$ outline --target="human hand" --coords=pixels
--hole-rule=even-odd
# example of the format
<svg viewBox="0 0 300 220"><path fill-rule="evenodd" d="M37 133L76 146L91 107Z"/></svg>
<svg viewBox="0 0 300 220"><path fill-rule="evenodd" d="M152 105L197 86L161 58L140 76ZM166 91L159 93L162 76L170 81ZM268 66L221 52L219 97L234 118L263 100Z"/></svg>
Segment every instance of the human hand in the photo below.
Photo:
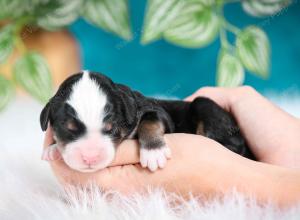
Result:
<svg viewBox="0 0 300 220"><path fill-rule="evenodd" d="M59 151L55 151L55 159L49 162L58 180L63 184L87 185L90 182L94 182L105 190L115 190L127 193L146 190L147 188L160 187L170 192L175 192L186 197L189 193L200 194L210 196L226 192L234 184L239 185L239 182L245 174L246 167L251 161L231 152L213 140L198 135L178 134L165 135L166 142L173 152L173 156L165 168L152 173L140 166L139 162L138 145L137 141L131 140L124 141L118 148L116 153L116 157L110 167L94 173L81 173L71 169L65 164L63 160L58 160ZM46 132L44 147L46 148L53 144L52 130L49 126ZM233 177L228 180L228 176Z"/></svg>
<svg viewBox="0 0 300 220"><path fill-rule="evenodd" d="M150 188L162 188L168 192L176 193L184 197L188 197L192 194L197 196L200 195L207 199L214 198L234 189L248 196L253 196L260 202L273 202L283 206L292 205L300 201L300 173L295 170L290 170L279 167L253 161L244 158L228 150L213 140L198 135L182 134L170 134L165 136L166 142L173 152L173 157L165 168L154 173L142 168L139 164L138 149L137 141L131 140L124 141L118 148L115 159L110 167L104 169L94 173L81 173L71 169L58 157L50 162L53 171L60 182L64 185L86 186L92 182L104 190L110 190L117 191L127 194L138 192L142 192ZM46 132L44 148L49 147L53 142L52 130L50 126ZM60 152L55 151L55 154Z"/></svg>
<svg viewBox="0 0 300 220"><path fill-rule="evenodd" d="M258 160L287 167L300 168L300 147L299 143L300 125L300 120L294 117L280 109L250 87L244 86L245 87L233 88L221 88L205 87L200 89L185 100L192 101L195 97L202 96L210 98L216 102L226 110L232 113L236 120L250 148Z"/></svg>

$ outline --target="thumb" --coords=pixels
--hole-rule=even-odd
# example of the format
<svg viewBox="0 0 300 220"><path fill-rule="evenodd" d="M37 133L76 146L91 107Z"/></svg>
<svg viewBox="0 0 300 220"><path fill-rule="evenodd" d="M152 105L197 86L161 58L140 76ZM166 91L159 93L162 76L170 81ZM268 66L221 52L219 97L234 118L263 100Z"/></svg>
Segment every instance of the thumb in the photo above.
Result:
<svg viewBox="0 0 300 220"><path fill-rule="evenodd" d="M52 128L50 124L48 124L47 131L46 129L45 136L43 146L45 148L55 143L53 136L53 132Z"/></svg>
<svg viewBox="0 0 300 220"><path fill-rule="evenodd" d="M209 98L215 102L223 108L228 111L230 111L230 97L233 93L234 95L235 88L214 87L203 87L198 90L193 94L184 99L186 100L184 101L192 101L196 98L200 96L204 97Z"/></svg>
<svg viewBox="0 0 300 220"><path fill-rule="evenodd" d="M125 140L117 147L116 151L116 155L114 161L109 165L110 167L115 166L126 165L131 164L135 164L139 163L139 145L137 140Z"/></svg>
<svg viewBox="0 0 300 220"><path fill-rule="evenodd" d="M214 99L214 97L216 93L217 92L222 88L208 87L203 87L199 89L191 95L185 98L184 100L187 101L192 101L196 98L200 96L202 96Z"/></svg>

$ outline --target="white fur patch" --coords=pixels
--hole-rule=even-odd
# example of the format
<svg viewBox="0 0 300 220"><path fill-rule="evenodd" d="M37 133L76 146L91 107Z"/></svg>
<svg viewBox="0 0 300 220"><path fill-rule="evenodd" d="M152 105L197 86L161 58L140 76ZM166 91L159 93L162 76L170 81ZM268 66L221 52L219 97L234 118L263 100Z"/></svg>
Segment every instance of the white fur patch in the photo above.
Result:
<svg viewBox="0 0 300 220"><path fill-rule="evenodd" d="M79 119L84 123L88 130L98 130L102 127L102 123L104 116L105 118L105 113L104 108L107 102L107 98L105 94L101 91L100 86L96 81L90 78L88 71L84 71L83 76L79 81L74 84L71 94L67 102L69 104L74 108L77 114Z"/></svg>
<svg viewBox="0 0 300 220"><path fill-rule="evenodd" d="M157 170L159 168L164 168L165 164L166 166L167 161L171 156L171 151L169 147L168 146L164 146L158 149L149 149L141 148L140 151L140 162L142 167L148 167L149 170L153 172Z"/></svg>
<svg viewBox="0 0 300 220"><path fill-rule="evenodd" d="M83 71L83 75L81 79L73 85L71 94L67 102L69 104L73 107L77 114L78 119L82 121L87 128L87 132L85 136L74 142L67 144L62 153L64 160L71 168L83 172L92 172L107 167L111 163L114 158L115 152L114 146L112 141L107 135L102 135L100 130L103 126L103 120L105 116L105 106L107 103L107 98L97 82L91 78L88 71ZM87 169L87 165L82 161L82 156L87 149L91 147L100 154L105 154L105 157L100 160L97 164Z"/></svg>

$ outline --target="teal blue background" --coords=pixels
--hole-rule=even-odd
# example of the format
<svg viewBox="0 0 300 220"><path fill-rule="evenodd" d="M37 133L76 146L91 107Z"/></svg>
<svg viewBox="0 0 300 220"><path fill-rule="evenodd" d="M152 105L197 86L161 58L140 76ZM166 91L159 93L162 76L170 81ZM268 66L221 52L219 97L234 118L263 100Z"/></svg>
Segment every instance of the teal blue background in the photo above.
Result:
<svg viewBox="0 0 300 220"><path fill-rule="evenodd" d="M135 89L140 91L147 95L159 95L176 96L182 98L190 94L198 88L204 86L211 86L215 85L215 78L217 54L220 47L220 43L218 37L213 43L206 47L197 49L187 49L176 46L162 40L157 41L148 45L140 45L140 35L142 27L146 1L138 0L129 0L132 30L134 37L132 41L127 42L111 34L105 32L91 25L80 19L71 26L70 30L78 41L80 47L83 69L87 69L101 72L111 77L114 81L128 85ZM234 3L226 6L225 11L225 17L232 23L241 28L251 24L257 25L264 29L268 35L272 46L271 69L271 74L268 80L261 79L247 72L245 84L253 86L261 92L269 91L282 92L290 89L299 91L300 85L300 72L299 68L300 60L300 3L295 1L292 5L275 16L267 18L259 19L248 16L243 11L239 3Z"/></svg>

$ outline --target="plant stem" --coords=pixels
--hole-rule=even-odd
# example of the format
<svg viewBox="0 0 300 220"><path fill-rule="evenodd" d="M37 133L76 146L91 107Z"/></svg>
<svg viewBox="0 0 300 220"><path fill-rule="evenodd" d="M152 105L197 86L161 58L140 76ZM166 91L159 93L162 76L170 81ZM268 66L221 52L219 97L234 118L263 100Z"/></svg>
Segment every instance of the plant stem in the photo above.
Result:
<svg viewBox="0 0 300 220"><path fill-rule="evenodd" d="M232 3L241 2L241 0L224 0L225 5L227 3Z"/></svg>
<svg viewBox="0 0 300 220"><path fill-rule="evenodd" d="M230 46L228 40L227 41L226 30L225 32L224 28L221 27L220 32L220 36L221 46L224 48L228 48Z"/></svg>
<svg viewBox="0 0 300 220"><path fill-rule="evenodd" d="M242 31L237 27L228 22L224 17L222 23L224 28L225 28L234 34L237 35Z"/></svg>
<svg viewBox="0 0 300 220"><path fill-rule="evenodd" d="M19 33L18 35L14 37L16 38L15 41L16 47L18 51L22 54L26 53L27 49Z"/></svg>
<svg viewBox="0 0 300 220"><path fill-rule="evenodd" d="M26 46L25 45L21 35L22 33L22 31L25 25L33 21L33 17L31 16L27 16L15 21L15 40L16 48L21 52L19 53L24 54L27 50Z"/></svg>
<svg viewBox="0 0 300 220"><path fill-rule="evenodd" d="M221 24L220 31L220 35L221 47L226 50L231 51L235 50L234 49L234 46L230 44L228 40L227 41L226 29L229 29L227 24L229 24L226 20L224 16L223 9L224 11L224 3L226 2L222 2L222 4L219 4L217 10L221 21L220 24ZM229 27L232 28L231 26L235 27L232 25Z"/></svg>
<svg viewBox="0 0 300 220"><path fill-rule="evenodd" d="M27 50L26 46L25 45L21 36L22 31L24 26L23 22L16 22L15 29L15 41L16 49L22 54L24 54Z"/></svg>

